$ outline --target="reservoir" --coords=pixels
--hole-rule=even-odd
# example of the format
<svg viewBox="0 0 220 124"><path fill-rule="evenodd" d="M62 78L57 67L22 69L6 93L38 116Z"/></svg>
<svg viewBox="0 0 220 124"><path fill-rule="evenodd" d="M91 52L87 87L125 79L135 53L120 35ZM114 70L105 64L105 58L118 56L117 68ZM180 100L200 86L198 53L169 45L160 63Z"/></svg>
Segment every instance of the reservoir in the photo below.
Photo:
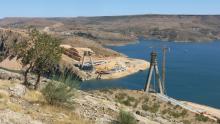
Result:
<svg viewBox="0 0 220 124"><path fill-rule="evenodd" d="M140 39L139 43L122 46L114 46L108 47L114 50L124 54L128 56L128 57L142 59L150 61L150 54L152 50L156 50L158 53L158 65L161 73L162 46L165 46L169 48L169 51L167 51L166 72L166 87L167 95L177 99L189 101L201 104L208 105L213 107L220 108L220 41L206 42L197 43L187 42L173 42L153 40L148 40ZM114 88L122 88L142 90L144 87L147 78L148 70L145 70L123 78L112 80L98 80L88 81L81 83L81 89L89 90L91 89Z"/></svg>

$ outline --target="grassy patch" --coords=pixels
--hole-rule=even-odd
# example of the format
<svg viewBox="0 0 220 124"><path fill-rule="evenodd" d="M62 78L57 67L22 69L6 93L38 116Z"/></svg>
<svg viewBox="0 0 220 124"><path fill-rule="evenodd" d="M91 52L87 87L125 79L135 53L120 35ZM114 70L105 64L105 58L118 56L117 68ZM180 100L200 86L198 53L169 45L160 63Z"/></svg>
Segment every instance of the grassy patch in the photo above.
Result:
<svg viewBox="0 0 220 124"><path fill-rule="evenodd" d="M67 115L68 116L61 119L56 119L54 120L54 124L92 124L93 122L86 120L82 118L76 114L72 112L71 112Z"/></svg>
<svg viewBox="0 0 220 124"><path fill-rule="evenodd" d="M135 100L133 107L136 108L137 108L139 103L140 103L141 99L140 98L137 100Z"/></svg>
<svg viewBox="0 0 220 124"><path fill-rule="evenodd" d="M183 122L182 120L183 124L190 124L192 123L188 120L183 120Z"/></svg>
<svg viewBox="0 0 220 124"><path fill-rule="evenodd" d="M9 95L8 92L4 91L5 90L0 90L0 99L4 100L8 100L9 99Z"/></svg>
<svg viewBox="0 0 220 124"><path fill-rule="evenodd" d="M163 109L161 113L164 115L168 113L168 109L164 109L164 111Z"/></svg>
<svg viewBox="0 0 220 124"><path fill-rule="evenodd" d="M100 92L113 94L113 91L107 88L106 88L99 90Z"/></svg>
<svg viewBox="0 0 220 124"><path fill-rule="evenodd" d="M115 95L115 98L120 101L124 100L127 96L127 94L125 93L119 93Z"/></svg>
<svg viewBox="0 0 220 124"><path fill-rule="evenodd" d="M148 97L144 97L144 98L143 102L146 103L150 100L149 99Z"/></svg>
<svg viewBox="0 0 220 124"><path fill-rule="evenodd" d="M168 111L168 114L173 117L175 118L179 118L181 115L181 113L177 112L176 112L173 110L174 111L170 110L172 111Z"/></svg>
<svg viewBox="0 0 220 124"><path fill-rule="evenodd" d="M164 114L168 114L173 117L175 118L184 117L187 115L187 110L183 109L182 111L178 111L171 109L166 109L162 111L163 116Z"/></svg>
<svg viewBox="0 0 220 124"><path fill-rule="evenodd" d="M71 110L65 107L59 106L52 106L48 104L44 104L44 106L43 104L41 108L42 110L40 111L48 113L53 116L50 116L49 119L51 119L52 123L55 124L93 124L93 122L88 120L86 120L78 115L78 114L75 113ZM62 112L62 115L58 114L61 112ZM60 117L61 116L63 117Z"/></svg>
<svg viewBox="0 0 220 124"><path fill-rule="evenodd" d="M116 93L115 99L116 97L116 101L127 106L132 106L133 105L134 106L137 100L133 97L131 96L129 96L125 93L118 93L117 95Z"/></svg>
<svg viewBox="0 0 220 124"><path fill-rule="evenodd" d="M31 102L45 102L44 97L41 92L33 90L28 90L24 96L23 98L28 101Z"/></svg>
<svg viewBox="0 0 220 124"><path fill-rule="evenodd" d="M6 80L0 80L0 88L3 89L7 89L11 87L14 87L15 85L12 81Z"/></svg>
<svg viewBox="0 0 220 124"><path fill-rule="evenodd" d="M145 104L142 105L142 109L146 111L149 111L153 113L159 112L158 111L160 107L160 105L156 103L155 103L151 106L149 106L149 105L145 103Z"/></svg>
<svg viewBox="0 0 220 124"><path fill-rule="evenodd" d="M12 103L8 102L10 103L7 103L7 108L15 112L20 112L22 110L22 106L18 104Z"/></svg>
<svg viewBox="0 0 220 124"><path fill-rule="evenodd" d="M6 91L0 90L0 109L4 109L7 108L7 104L9 100L9 95Z"/></svg>
<svg viewBox="0 0 220 124"><path fill-rule="evenodd" d="M124 111L121 110L117 119L118 123L119 124L137 124L137 122L133 115L131 113Z"/></svg>
<svg viewBox="0 0 220 124"><path fill-rule="evenodd" d="M207 122L209 119L209 118L201 114L196 114L195 118L196 118L197 121Z"/></svg>

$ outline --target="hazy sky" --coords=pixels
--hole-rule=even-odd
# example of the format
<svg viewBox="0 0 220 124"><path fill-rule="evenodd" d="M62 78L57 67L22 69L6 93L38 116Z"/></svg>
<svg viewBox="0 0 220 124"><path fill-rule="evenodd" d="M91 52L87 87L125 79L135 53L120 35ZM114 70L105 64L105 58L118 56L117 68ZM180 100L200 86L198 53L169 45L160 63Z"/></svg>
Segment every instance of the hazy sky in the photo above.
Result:
<svg viewBox="0 0 220 124"><path fill-rule="evenodd" d="M26 17L58 17L63 16L61 17L90 16L99 16L120 15L143 14L220 14L220 0L0 0L0 17L21 17L19 16Z"/></svg>

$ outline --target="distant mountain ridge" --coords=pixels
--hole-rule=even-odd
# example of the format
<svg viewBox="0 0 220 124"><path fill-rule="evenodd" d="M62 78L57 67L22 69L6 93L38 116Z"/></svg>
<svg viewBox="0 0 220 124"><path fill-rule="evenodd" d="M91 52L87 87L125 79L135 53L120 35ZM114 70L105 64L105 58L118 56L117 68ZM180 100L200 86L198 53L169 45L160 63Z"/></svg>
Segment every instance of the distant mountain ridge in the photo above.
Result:
<svg viewBox="0 0 220 124"><path fill-rule="evenodd" d="M208 41L220 39L220 15L132 15L127 16L112 16L90 17L60 17L44 18L16 17L0 19L0 27L9 28L17 28L21 29L26 28L29 26L34 26L40 29L47 27L51 27L51 31L58 32L70 31L87 33L89 37L90 36L97 38L95 39L104 44L118 43L112 41L124 42L133 41L139 37L144 37L144 38L165 40L172 41ZM58 23L63 24L56 27L52 27ZM106 37L108 37L106 41ZM99 36L96 35L99 34Z"/></svg>

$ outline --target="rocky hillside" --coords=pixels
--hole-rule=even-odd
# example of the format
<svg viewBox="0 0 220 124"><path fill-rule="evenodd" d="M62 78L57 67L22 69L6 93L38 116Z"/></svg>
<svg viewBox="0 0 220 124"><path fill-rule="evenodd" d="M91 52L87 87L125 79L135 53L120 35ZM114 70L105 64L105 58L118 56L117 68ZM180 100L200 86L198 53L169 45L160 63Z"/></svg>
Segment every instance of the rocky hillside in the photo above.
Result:
<svg viewBox="0 0 220 124"><path fill-rule="evenodd" d="M44 96L40 91L36 91L28 89L21 84L22 80L22 76L20 74L7 71L3 70L0 70L0 124L5 124L62 124L117 124L119 114L120 110L126 111L132 114L135 119L140 124L217 124L216 122L211 120L206 117L199 115L193 113L185 110L178 106L174 106L169 103L164 102L160 100L152 94L147 94L141 91L136 91L117 89L113 89L111 90L105 89L98 91L86 91L77 90L73 99L74 103L74 108L68 109L64 106L51 105L47 103ZM49 80L44 78L41 83L42 88ZM32 82L31 80L35 80L33 75L29 77L29 81Z"/></svg>

